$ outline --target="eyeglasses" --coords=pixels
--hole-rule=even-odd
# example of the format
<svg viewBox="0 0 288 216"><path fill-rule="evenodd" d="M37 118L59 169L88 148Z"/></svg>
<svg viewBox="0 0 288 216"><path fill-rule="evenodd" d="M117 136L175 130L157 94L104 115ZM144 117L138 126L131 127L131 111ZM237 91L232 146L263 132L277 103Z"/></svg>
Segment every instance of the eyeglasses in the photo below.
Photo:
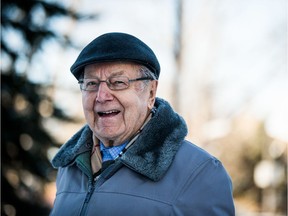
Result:
<svg viewBox="0 0 288 216"><path fill-rule="evenodd" d="M129 79L128 77L124 76L111 76L105 80L101 80L97 78L90 78L80 79L78 83L80 84L80 88L81 90L90 91L98 91L101 82L105 82L110 90L121 90L129 88L131 82L147 80L153 80L153 78L149 77L142 77L134 79Z"/></svg>

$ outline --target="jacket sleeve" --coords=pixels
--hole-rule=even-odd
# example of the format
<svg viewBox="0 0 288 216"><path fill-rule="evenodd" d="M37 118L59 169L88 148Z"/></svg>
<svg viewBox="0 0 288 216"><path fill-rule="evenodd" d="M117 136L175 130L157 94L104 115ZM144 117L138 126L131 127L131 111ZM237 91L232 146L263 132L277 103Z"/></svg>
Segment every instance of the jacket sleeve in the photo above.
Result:
<svg viewBox="0 0 288 216"><path fill-rule="evenodd" d="M230 178L220 161L214 158L210 158L210 159L204 162L197 167L192 173L188 179L182 190L179 194L177 199L176 204L173 208L173 215L206 216L206 215L213 216L235 216L235 211L233 199L231 178Z"/></svg>

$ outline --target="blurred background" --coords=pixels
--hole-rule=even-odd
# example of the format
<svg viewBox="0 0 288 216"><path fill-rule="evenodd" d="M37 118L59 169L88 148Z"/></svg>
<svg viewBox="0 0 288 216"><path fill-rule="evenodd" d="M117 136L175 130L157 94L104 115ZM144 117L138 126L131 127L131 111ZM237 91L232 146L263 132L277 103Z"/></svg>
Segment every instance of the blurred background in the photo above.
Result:
<svg viewBox="0 0 288 216"><path fill-rule="evenodd" d="M177 112L181 114L188 124L189 132L187 139L219 158L223 163L232 178L237 216L287 216L287 166L288 118L287 23L287 0L275 0L134 0L2 0L1 5L1 194L1 215L49 215L55 195L55 185L56 171L50 166L50 161L61 145L85 124L81 103L81 97L77 80L70 74L69 69L82 48L96 37L104 33L118 31L132 34L144 41L154 50L161 64L161 71L158 96L168 100Z"/></svg>

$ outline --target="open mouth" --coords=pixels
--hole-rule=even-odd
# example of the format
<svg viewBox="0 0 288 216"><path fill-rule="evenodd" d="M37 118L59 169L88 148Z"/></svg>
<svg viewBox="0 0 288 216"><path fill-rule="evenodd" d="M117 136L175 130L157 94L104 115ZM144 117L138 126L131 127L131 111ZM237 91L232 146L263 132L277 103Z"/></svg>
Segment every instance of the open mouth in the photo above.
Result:
<svg viewBox="0 0 288 216"><path fill-rule="evenodd" d="M101 117L111 117L115 116L121 112L117 110L109 110L111 111L99 112L98 111L98 115Z"/></svg>

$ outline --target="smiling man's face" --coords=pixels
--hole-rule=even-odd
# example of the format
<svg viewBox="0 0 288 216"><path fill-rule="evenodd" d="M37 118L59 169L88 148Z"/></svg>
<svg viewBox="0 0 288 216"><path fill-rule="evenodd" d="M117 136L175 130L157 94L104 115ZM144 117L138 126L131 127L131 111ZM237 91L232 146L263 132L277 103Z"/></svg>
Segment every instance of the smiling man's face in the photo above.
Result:
<svg viewBox="0 0 288 216"><path fill-rule="evenodd" d="M141 81L131 82L129 87L127 89L119 90L110 90L105 82L101 82L97 91L82 91L82 101L84 113L87 122L96 137L103 142L105 146L119 145L128 140L139 130L153 107L155 101L157 86L157 80L151 81ZM146 76L140 73L139 66L132 63L98 63L86 66L84 70L84 79L97 78L101 80L105 80L112 76L127 76L130 80Z"/></svg>

